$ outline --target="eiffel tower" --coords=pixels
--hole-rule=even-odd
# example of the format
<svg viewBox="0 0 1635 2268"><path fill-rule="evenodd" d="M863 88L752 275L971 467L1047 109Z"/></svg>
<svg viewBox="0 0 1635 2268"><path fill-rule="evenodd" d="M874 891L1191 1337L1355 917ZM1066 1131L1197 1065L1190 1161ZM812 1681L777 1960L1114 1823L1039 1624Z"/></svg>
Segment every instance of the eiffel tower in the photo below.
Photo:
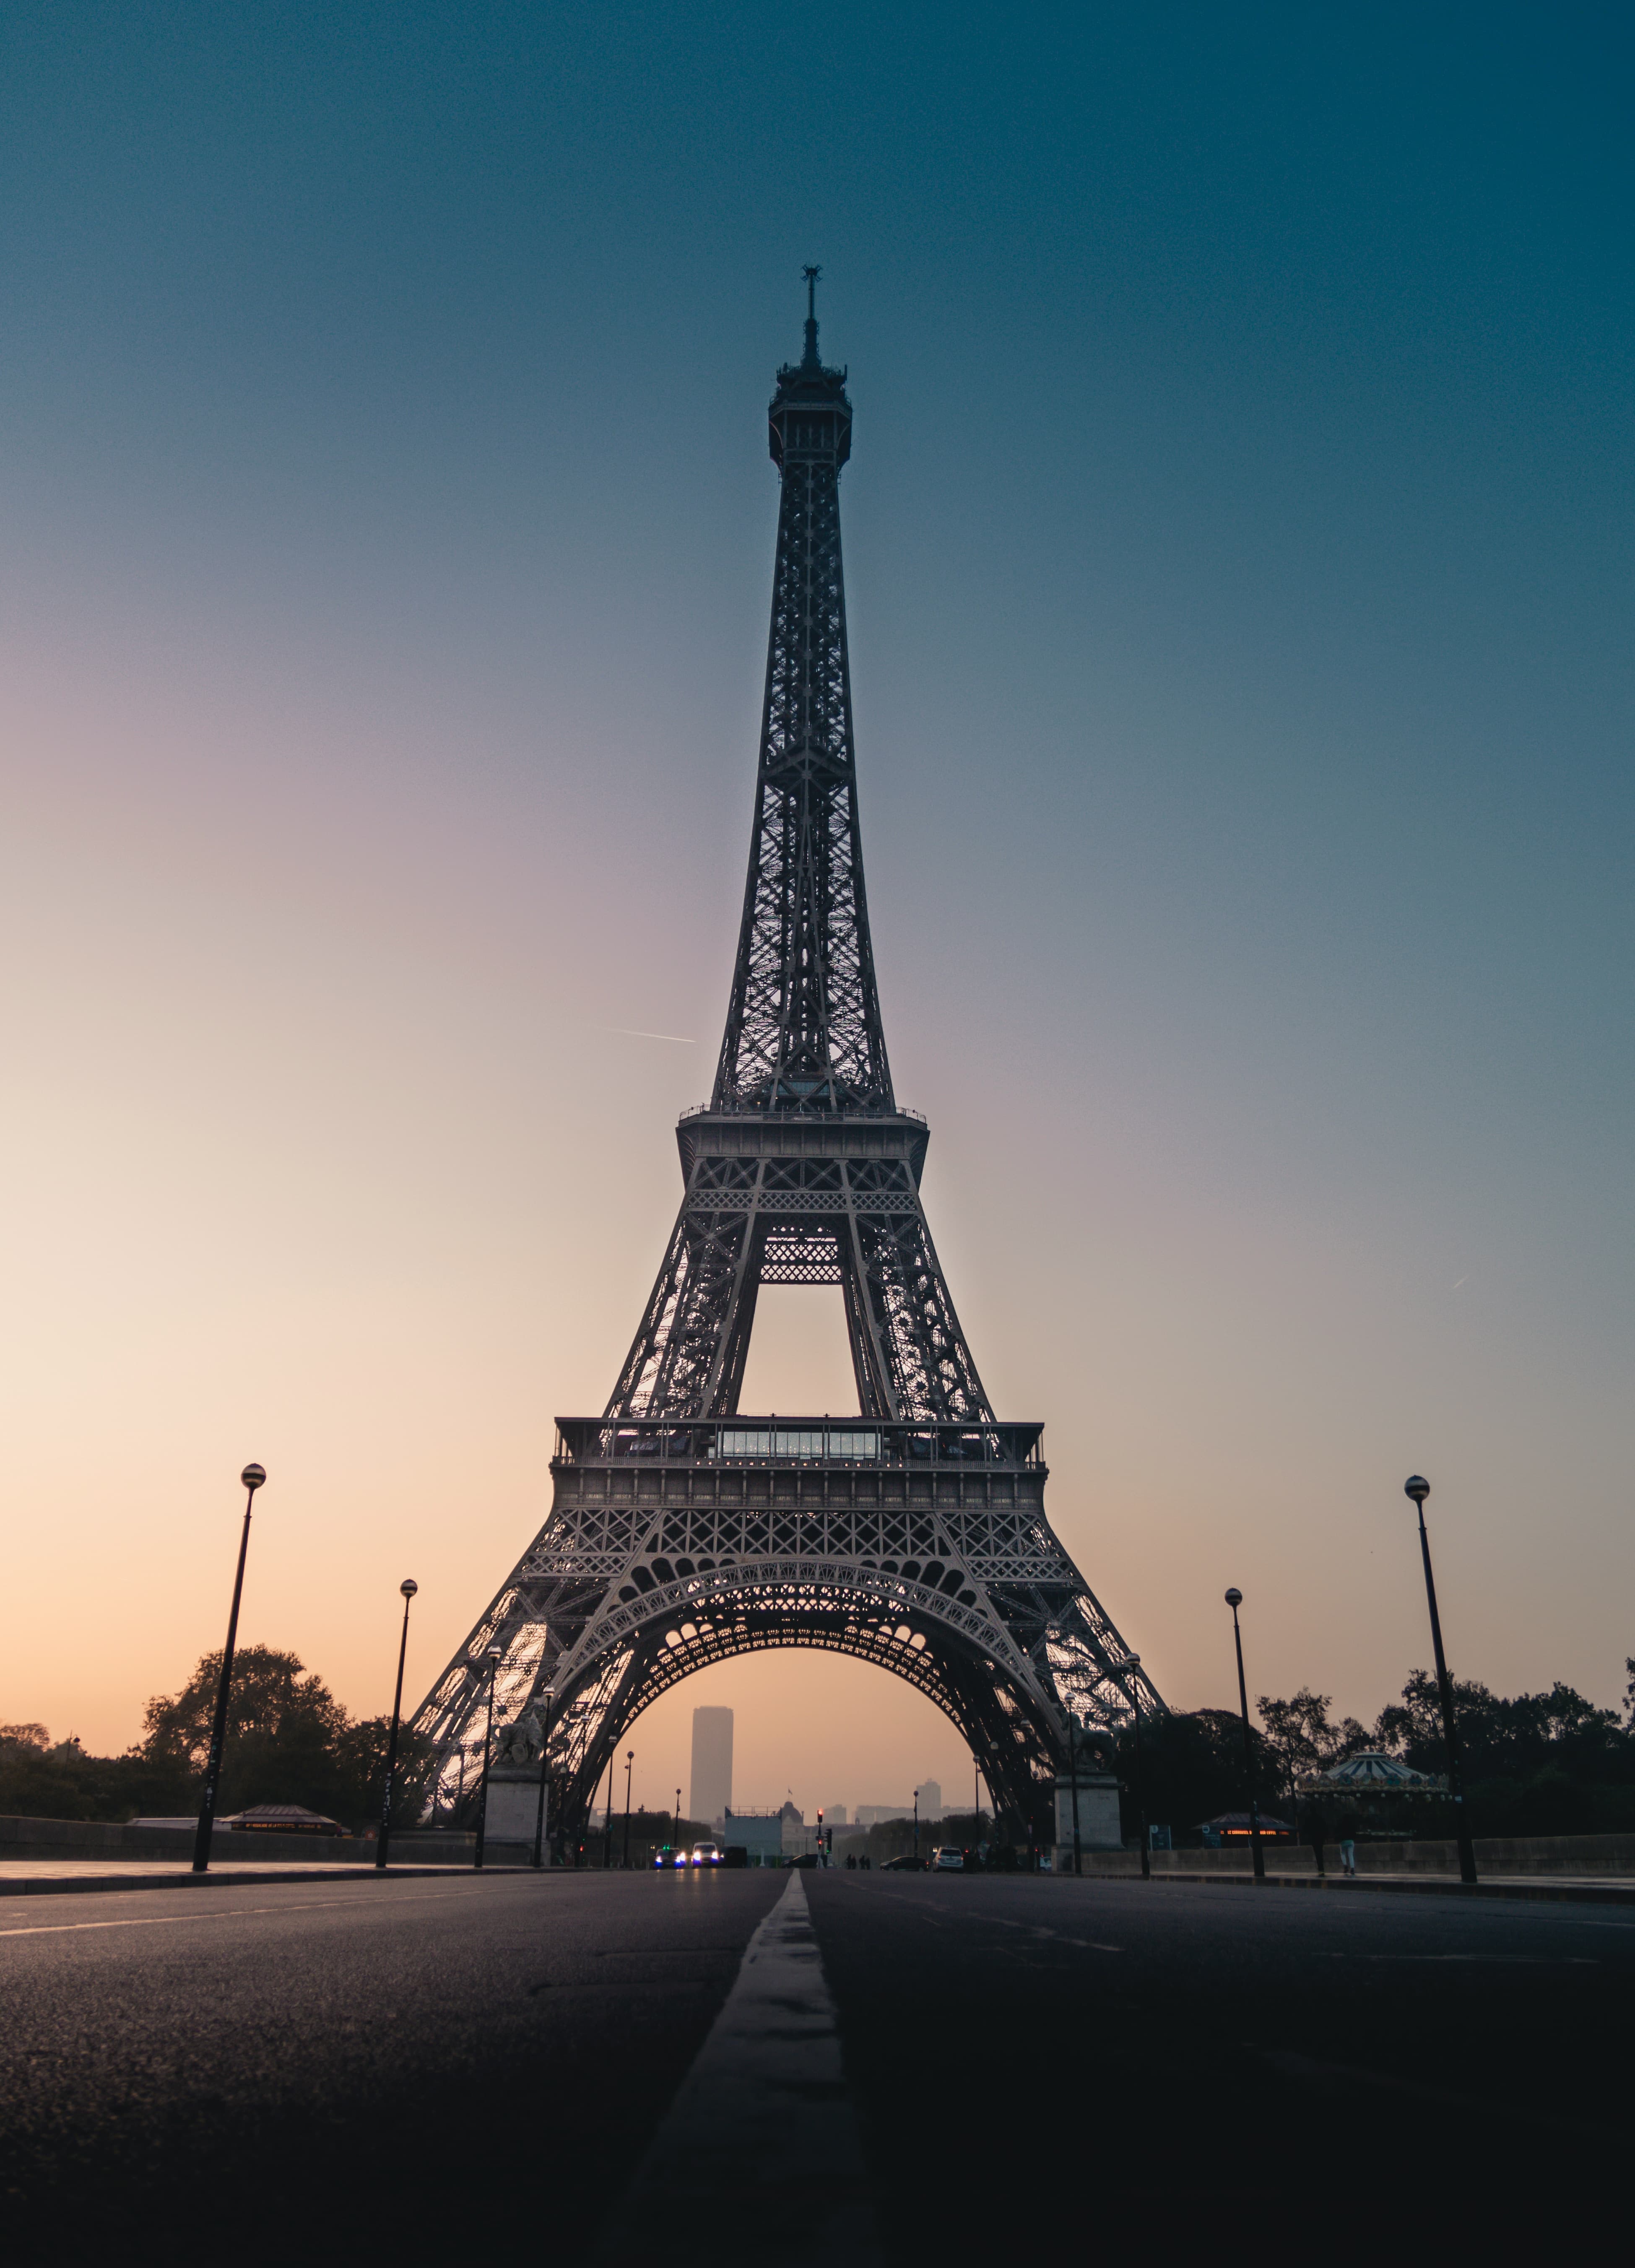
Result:
<svg viewBox="0 0 1635 2268"><path fill-rule="evenodd" d="M546 1740L551 1817L559 1832L578 1828L628 1726L668 1687L697 1669L745 1651L801 1646L845 1653L902 1675L945 1710L977 1759L1001 1817L1026 1837L1070 1753L1073 1721L1108 1727L1162 1705L1045 1519L1042 1425L996 1418L961 1329L919 1199L928 1126L894 1096L865 903L837 491L852 432L846 374L819 357L814 269L810 270L803 359L779 370L770 410L770 453L782 475L769 652L748 868L736 963L712 1097L676 1129L684 1190L674 1232L615 1390L600 1417L558 1419L549 1517L413 1719L439 1755L433 1816L456 1816L482 1764L492 1647L496 1720L532 1717ZM861 1413L854 1419L744 1416L737 1406L761 1284L840 1285Z"/></svg>

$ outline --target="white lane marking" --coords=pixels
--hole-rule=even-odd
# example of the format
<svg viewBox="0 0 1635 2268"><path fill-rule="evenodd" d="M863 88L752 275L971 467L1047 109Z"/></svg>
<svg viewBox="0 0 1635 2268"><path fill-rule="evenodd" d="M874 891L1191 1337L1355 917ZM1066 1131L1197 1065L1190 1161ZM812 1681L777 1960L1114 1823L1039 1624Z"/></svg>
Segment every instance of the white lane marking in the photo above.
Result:
<svg viewBox="0 0 1635 2268"><path fill-rule="evenodd" d="M1125 1950L1122 1947L1065 1936L1047 1927L998 1920L996 1917L979 1916L973 1916L973 1919L991 1921L997 1926L1027 1930L1035 1936L1053 1940L1079 1949L1093 1949L1106 1953L1119 1954Z"/></svg>
<svg viewBox="0 0 1635 2268"><path fill-rule="evenodd" d="M450 1898L478 1895L471 1891L420 1894L407 1899L358 1898L351 1897L326 1901L303 1901L297 1904L284 1903L258 1909L246 1909L240 1906L157 1917L136 1917L59 1925L41 1925L0 1929L0 1938L89 1930L107 1930L136 1926L174 1926L219 1918L248 1918L257 1914L311 1911L339 1906L349 1907L445 1901Z"/></svg>
<svg viewBox="0 0 1635 2268"><path fill-rule="evenodd" d="M1013 1921L980 1912L954 1916L977 1926L990 1926L1020 1931L1044 1939L1051 1939L1079 1949L1089 1949L1109 1954L1121 1954L1126 1949L1119 1946L1064 1936L1048 1927ZM875 1893L929 1910L931 1903L900 1892L887 1891Z"/></svg>
<svg viewBox="0 0 1635 2268"><path fill-rule="evenodd" d="M882 2258L853 2108L845 2082L835 2005L825 1979L801 1873L795 1870L784 1892L751 1938L732 1990L662 2122L595 2257L604 2263L650 2263L674 2251L677 2229L763 2202L777 2213L778 2253L791 2262L844 2261L877 2268Z"/></svg>

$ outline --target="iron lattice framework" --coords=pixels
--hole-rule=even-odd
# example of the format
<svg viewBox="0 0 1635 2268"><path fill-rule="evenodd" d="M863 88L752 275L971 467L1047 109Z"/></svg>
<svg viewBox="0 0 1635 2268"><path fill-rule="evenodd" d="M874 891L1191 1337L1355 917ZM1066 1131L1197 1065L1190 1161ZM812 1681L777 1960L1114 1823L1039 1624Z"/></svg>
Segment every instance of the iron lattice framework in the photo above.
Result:
<svg viewBox="0 0 1635 2268"><path fill-rule="evenodd" d="M852 429L844 372L821 364L810 272L804 359L779 371L769 422L781 495L765 696L748 880L726 1025L711 1102L677 1127L685 1195L652 1292L603 1417L559 1420L550 1517L415 1717L440 1753L436 1811L456 1811L482 1758L490 1647L497 1645L496 1719L530 1714L548 1728L552 1818L569 1831L581 1821L624 1731L659 1693L692 1670L740 1652L794 1646L838 1651L893 1669L933 1697L970 1744L1001 1811L1024 1834L1068 1752L1070 1717L1104 1726L1162 1705L1045 1520L1040 1426L997 1420L961 1329L919 1199L928 1130L895 1101L885 1047L868 927L857 800L838 500ZM860 1414L856 1420L740 1418L737 1410L760 1284L837 1285L842 1287Z"/></svg>

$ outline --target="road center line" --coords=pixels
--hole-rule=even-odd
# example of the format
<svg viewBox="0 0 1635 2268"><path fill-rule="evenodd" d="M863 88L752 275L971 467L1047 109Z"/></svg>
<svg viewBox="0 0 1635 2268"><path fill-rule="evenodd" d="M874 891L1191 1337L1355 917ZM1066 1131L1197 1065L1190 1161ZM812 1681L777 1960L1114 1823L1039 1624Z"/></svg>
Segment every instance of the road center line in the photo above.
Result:
<svg viewBox="0 0 1635 2268"><path fill-rule="evenodd" d="M596 2257L602 2263L642 2264L674 2256L678 2229L714 2224L762 2206L776 2216L777 2250L786 2261L858 2263L860 2268L880 2268L881 2252L869 2191L854 2111L843 2074L835 2004L828 1988L800 1871L792 1871L787 1889L753 1934L727 1999L638 2168L634 2183Z"/></svg>

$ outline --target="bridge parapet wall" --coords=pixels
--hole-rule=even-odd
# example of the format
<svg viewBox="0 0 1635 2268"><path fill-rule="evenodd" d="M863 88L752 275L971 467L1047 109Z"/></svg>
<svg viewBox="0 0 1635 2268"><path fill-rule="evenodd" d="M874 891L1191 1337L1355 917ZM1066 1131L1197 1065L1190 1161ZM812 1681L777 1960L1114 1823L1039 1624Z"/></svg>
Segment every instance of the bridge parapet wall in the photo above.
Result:
<svg viewBox="0 0 1635 2268"><path fill-rule="evenodd" d="M1478 1875L1635 1875L1635 1835L1475 1838ZM1356 1858L1359 1877L1459 1874L1457 1845L1452 1841L1428 1840L1408 1842L1358 1842ZM1253 1854L1245 1847L1160 1851L1150 1853L1153 1874L1251 1874ZM1267 1841L1263 1845L1267 1871L1281 1874L1315 1875L1315 1858L1310 1846ZM1082 1865L1086 1873L1125 1875L1139 1874L1138 1852L1086 1853ZM1331 1875L1339 1874L1339 1851L1331 1838L1325 1847L1325 1867Z"/></svg>
<svg viewBox="0 0 1635 2268"><path fill-rule="evenodd" d="M140 1828L127 1822L56 1820L27 1816L0 1816L0 1869L7 1860L167 1860L189 1866L194 1848L194 1830ZM309 1864L373 1865L375 1845L372 1837L290 1835L240 1831L217 1827L212 1837L211 1864L242 1865L271 1860L292 1860ZM394 1829L390 1844L393 1863L423 1865L430 1863L470 1864L475 1837L466 1832Z"/></svg>

